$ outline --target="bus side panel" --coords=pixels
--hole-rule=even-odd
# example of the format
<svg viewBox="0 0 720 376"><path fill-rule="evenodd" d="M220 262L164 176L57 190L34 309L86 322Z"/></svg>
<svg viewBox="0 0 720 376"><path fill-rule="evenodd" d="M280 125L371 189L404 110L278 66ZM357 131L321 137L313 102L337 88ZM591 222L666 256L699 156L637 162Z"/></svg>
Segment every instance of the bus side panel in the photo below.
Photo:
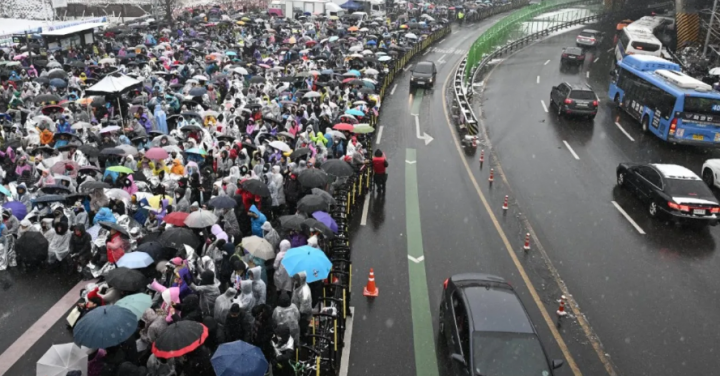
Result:
<svg viewBox="0 0 720 376"><path fill-rule="evenodd" d="M624 94L623 90L618 87L614 82L611 82L611 83L609 87L608 97L609 97L611 101L614 101L616 94L618 97L618 103L622 104Z"/></svg>

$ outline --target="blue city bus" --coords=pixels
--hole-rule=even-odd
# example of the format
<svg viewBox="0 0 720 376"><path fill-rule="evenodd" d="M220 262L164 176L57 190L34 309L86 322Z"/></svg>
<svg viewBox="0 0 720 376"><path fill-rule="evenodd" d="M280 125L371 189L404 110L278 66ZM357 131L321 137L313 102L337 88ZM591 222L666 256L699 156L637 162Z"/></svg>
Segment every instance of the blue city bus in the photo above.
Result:
<svg viewBox="0 0 720 376"><path fill-rule="evenodd" d="M714 91L711 86L681 72L680 65L655 56L643 55L629 55L617 63L613 79L609 86L609 97L622 109L642 124L643 131L652 133L663 140L675 143L706 145L720 145L720 92Z"/></svg>

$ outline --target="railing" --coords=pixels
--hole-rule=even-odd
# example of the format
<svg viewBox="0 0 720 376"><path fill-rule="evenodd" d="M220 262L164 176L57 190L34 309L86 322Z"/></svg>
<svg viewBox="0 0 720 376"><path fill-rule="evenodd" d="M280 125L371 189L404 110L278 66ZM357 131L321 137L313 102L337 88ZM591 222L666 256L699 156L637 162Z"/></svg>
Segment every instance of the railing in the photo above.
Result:
<svg viewBox="0 0 720 376"><path fill-rule="evenodd" d="M638 8L611 11L600 13L557 24L537 32L506 43L500 47L494 46L494 50L481 54L481 59L478 63L473 65L468 63L470 52L461 62L454 75L454 99L452 105L452 115L460 134L467 134L476 135L479 131L477 118L471 106L471 100L474 93L474 89L471 83L475 81L478 74L484 75L489 71L492 61L505 55L516 51L530 43L563 29L577 25L625 16L631 11ZM556 4L552 7L545 7L543 12L539 13L533 12L531 18L508 16L513 19L515 26L532 18L542 13L579 4L579 3L588 4L587 1L567 1ZM481 37L476 42L488 43L488 41L498 41L497 34L495 36ZM641 8L648 11L654 8L664 8L669 3L665 2ZM508 30L512 25L503 23L503 30ZM499 33L497 31L487 30L491 32ZM475 50L476 54L481 50Z"/></svg>

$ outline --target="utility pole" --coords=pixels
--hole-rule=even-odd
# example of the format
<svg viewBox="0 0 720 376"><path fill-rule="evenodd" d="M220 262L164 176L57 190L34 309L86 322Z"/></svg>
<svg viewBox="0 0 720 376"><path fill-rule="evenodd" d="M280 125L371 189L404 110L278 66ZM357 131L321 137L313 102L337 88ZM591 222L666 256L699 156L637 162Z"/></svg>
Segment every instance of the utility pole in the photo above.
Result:
<svg viewBox="0 0 720 376"><path fill-rule="evenodd" d="M718 0L714 0L713 6L708 25L707 30L705 41L703 49L703 57L707 57L707 51L710 39L710 37L714 20L716 11L717 10Z"/></svg>

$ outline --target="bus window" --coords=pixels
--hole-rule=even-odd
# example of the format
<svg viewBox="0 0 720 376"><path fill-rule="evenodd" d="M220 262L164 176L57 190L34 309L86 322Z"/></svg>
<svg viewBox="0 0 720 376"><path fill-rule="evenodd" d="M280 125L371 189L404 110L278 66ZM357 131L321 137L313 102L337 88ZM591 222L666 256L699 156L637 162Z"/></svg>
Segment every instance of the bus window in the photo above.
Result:
<svg viewBox="0 0 720 376"><path fill-rule="evenodd" d="M620 38L620 42L626 49L630 42L630 40L626 32L623 30L621 33Z"/></svg>
<svg viewBox="0 0 720 376"><path fill-rule="evenodd" d="M684 111L689 113L700 114L716 115L720 114L720 99L685 96Z"/></svg>

